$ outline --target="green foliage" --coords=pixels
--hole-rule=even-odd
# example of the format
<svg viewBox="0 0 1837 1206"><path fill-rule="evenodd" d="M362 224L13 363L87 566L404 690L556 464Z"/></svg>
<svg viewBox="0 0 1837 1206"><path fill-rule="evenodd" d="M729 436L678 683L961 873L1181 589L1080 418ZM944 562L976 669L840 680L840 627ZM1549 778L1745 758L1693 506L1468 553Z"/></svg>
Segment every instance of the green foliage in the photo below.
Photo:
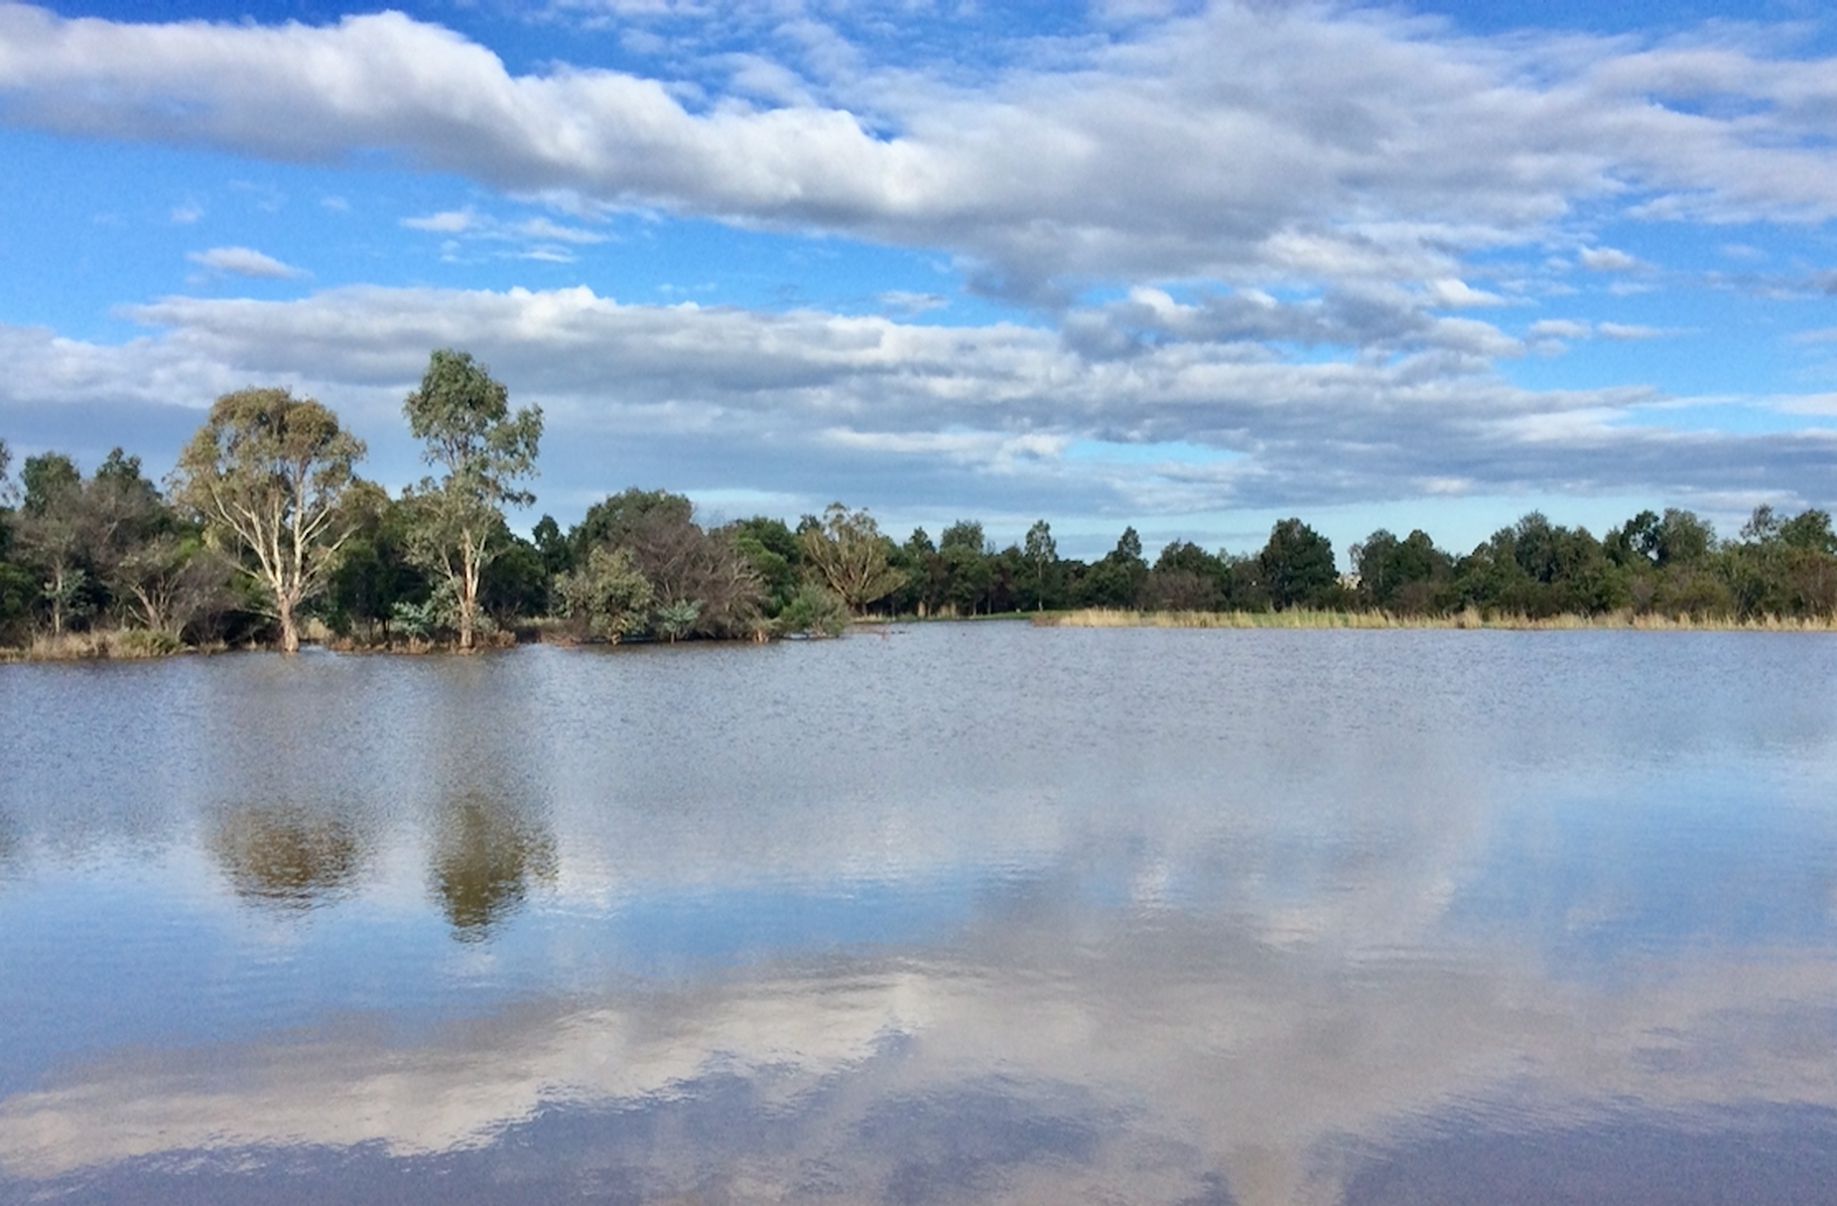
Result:
<svg viewBox="0 0 1837 1206"><path fill-rule="evenodd" d="M1057 603L1059 571L1057 546L1049 523L1041 518L1029 527L1020 553L1027 569L1028 600L1036 611Z"/></svg>
<svg viewBox="0 0 1837 1206"><path fill-rule="evenodd" d="M838 636L849 626L848 606L834 593L817 583L805 583L779 614L773 628L778 634L832 637Z"/></svg>
<svg viewBox="0 0 1837 1206"><path fill-rule="evenodd" d="M397 600L391 606L389 621L395 632L412 641L429 641L442 628L444 621L440 602L432 597L423 601Z"/></svg>
<svg viewBox="0 0 1837 1206"><path fill-rule="evenodd" d="M541 558L547 573L553 575L566 572L574 568L573 549L553 517L545 513L532 530L532 542Z"/></svg>
<svg viewBox="0 0 1837 1206"><path fill-rule="evenodd" d="M1429 535L1418 528L1401 541L1386 529L1380 529L1349 551L1358 580L1357 595L1360 602L1373 609L1407 615L1421 615L1448 610L1453 600L1454 561L1434 544Z"/></svg>
<svg viewBox="0 0 1837 1206"><path fill-rule="evenodd" d="M672 643L690 634L694 629L701 611L701 604L692 598L662 605L655 610L654 625L658 634Z"/></svg>
<svg viewBox="0 0 1837 1206"><path fill-rule="evenodd" d="M365 451L363 443L342 430L335 415L320 403L277 389L246 389L218 398L207 420L182 453L174 476L175 500L202 518L211 541L230 551L246 574L263 586L263 604L279 622L282 651L298 649L297 611L323 587L352 528L340 504L355 478L354 467Z"/></svg>
<svg viewBox="0 0 1837 1206"><path fill-rule="evenodd" d="M947 527L938 541L938 552L948 553L954 550L982 555L985 551L985 538L982 525L977 521L959 520Z"/></svg>
<svg viewBox="0 0 1837 1206"><path fill-rule="evenodd" d="M1165 546L1146 579L1141 593L1140 604L1147 609L1162 611L1213 611L1223 606L1226 596L1226 566L1222 558L1209 553L1192 542L1176 541Z"/></svg>
<svg viewBox="0 0 1837 1206"><path fill-rule="evenodd" d="M1276 522L1268 541L1258 558L1271 603L1278 610L1300 607L1327 606L1339 581L1330 541L1297 518L1289 518Z"/></svg>
<svg viewBox="0 0 1837 1206"><path fill-rule="evenodd" d="M865 509L852 511L839 502L829 505L821 521L800 526L800 547L805 563L814 579L838 596L851 611L859 612L890 594L900 586L905 577L890 565L891 542L880 533L877 523Z"/></svg>
<svg viewBox="0 0 1837 1206"><path fill-rule="evenodd" d="M544 422L538 406L510 412L507 389L467 353L442 348L432 353L420 387L405 398L404 409L413 435L424 443L424 460L445 472L438 478L425 479L415 492L409 543L410 559L426 572L449 583L455 603L460 648L471 648L479 618L484 571L506 545L500 536L504 506L531 504L534 496L519 484L533 475Z"/></svg>
<svg viewBox="0 0 1837 1206"><path fill-rule="evenodd" d="M935 544L923 528L895 547L867 512L836 505L795 525L762 515L705 531L683 494L632 489L602 500L569 532L545 515L527 541L509 531L501 505L528 499L518 484L532 470L540 412L510 414L504 388L462 353L437 353L409 409L411 425L448 472L394 499L353 471L362 447L321 404L277 390L247 390L220 398L173 473L170 503L134 457L116 448L87 479L71 457L52 452L27 458L11 490L7 444L0 451L0 642L99 654L151 655L195 642L257 638L255 612L286 621L317 595L320 615L340 634L436 641L461 630L468 574L472 575L472 631L542 614L565 616L584 639L734 637L837 633L861 610L969 615L1071 606L1151 610L1179 623L1225 613L1260 625L1340 624L1524 623L1558 627L1611 613L1643 626L1734 620L1837 625L1837 529L1824 509L1784 515L1762 505L1729 541L1689 510L1642 511L1601 539L1532 511L1457 558L1419 529L1402 538L1380 528L1350 550L1355 577L1341 583L1328 540L1297 518L1280 521L1255 555L1236 555L1174 540L1149 567L1132 527L1095 563L1063 558L1045 519L999 551L977 520L956 520ZM465 520L460 543L442 542L456 515Z"/></svg>
<svg viewBox="0 0 1837 1206"><path fill-rule="evenodd" d="M510 627L520 618L547 614L550 608L550 575L540 553L534 544L511 533L506 529L501 529L494 538L498 550L486 567L481 584L480 601L484 614L500 627Z"/></svg>
<svg viewBox="0 0 1837 1206"><path fill-rule="evenodd" d="M654 519L686 524L693 521L693 503L685 496L661 490L648 491L633 487L611 496L590 507L580 523L571 530L569 540L576 563L583 562L594 547L628 547L636 530Z"/></svg>
<svg viewBox="0 0 1837 1206"><path fill-rule="evenodd" d="M388 640L395 626L398 604L426 602L432 587L424 572L412 561L409 553L411 509L407 503L391 499L374 483L356 482L346 503L347 518L354 530L328 583L325 602L325 621L336 632L346 637L361 633L368 641ZM426 640L425 634L409 634Z"/></svg>
<svg viewBox="0 0 1837 1206"><path fill-rule="evenodd" d="M1138 606L1150 572L1142 554L1142 546L1139 535L1132 526L1125 529L1113 550L1088 568L1080 580L1075 599L1081 606L1105 608L1132 608Z"/></svg>
<svg viewBox="0 0 1837 1206"><path fill-rule="evenodd" d="M47 453L25 459L21 474L23 490L22 513L34 517L65 504L81 490L82 476L71 457L61 453Z"/></svg>
<svg viewBox="0 0 1837 1206"><path fill-rule="evenodd" d="M553 589L562 614L573 621L584 636L613 642L644 632L655 597L653 588L638 569L629 550L594 547L581 567L557 578Z"/></svg>
<svg viewBox="0 0 1837 1206"><path fill-rule="evenodd" d="M758 578L765 593L764 610L767 616L777 616L797 593L800 581L801 557L797 538L783 520L761 516L756 516L730 525L726 530L734 546L747 561Z"/></svg>

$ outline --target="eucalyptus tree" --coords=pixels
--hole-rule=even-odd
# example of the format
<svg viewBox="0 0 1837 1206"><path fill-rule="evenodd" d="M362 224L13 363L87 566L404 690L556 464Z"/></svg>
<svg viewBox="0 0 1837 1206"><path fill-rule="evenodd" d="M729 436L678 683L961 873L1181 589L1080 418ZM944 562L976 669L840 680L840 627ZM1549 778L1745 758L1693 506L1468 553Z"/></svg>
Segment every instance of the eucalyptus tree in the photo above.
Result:
<svg viewBox="0 0 1837 1206"><path fill-rule="evenodd" d="M22 466L23 498L15 524L15 537L24 562L38 576L38 594L47 609L53 636L61 636L70 621L88 609L85 588L89 580L86 558L89 540L84 483L80 472L69 456L55 452L27 458Z"/></svg>
<svg viewBox="0 0 1837 1206"><path fill-rule="evenodd" d="M1027 531L1023 547L1023 558L1031 569L1034 582L1036 610L1043 610L1047 589L1047 576L1057 561L1057 549L1050 525L1045 519L1039 519Z"/></svg>
<svg viewBox="0 0 1837 1206"><path fill-rule="evenodd" d="M237 551L241 569L259 586L264 605L279 625L281 651L292 654L299 649L299 611L324 585L355 525L341 504L355 480L354 467L366 452L363 442L342 429L335 413L314 399L296 398L286 389L260 388L237 391L217 399L207 420L182 453L172 481L175 499L203 517L210 538Z"/></svg>
<svg viewBox="0 0 1837 1206"><path fill-rule="evenodd" d="M804 561L818 581L843 600L850 610L857 613L896 590L903 582L903 575L890 565L891 542L882 535L875 520L865 509L851 511L838 501L827 508L821 520L800 524L799 539Z"/></svg>
<svg viewBox="0 0 1837 1206"><path fill-rule="evenodd" d="M460 649L471 649L475 642L481 583L485 568L504 546L493 539L503 524L503 506L530 504L535 496L517 484L533 475L543 423L539 406L510 412L507 389L467 353L447 348L434 351L419 388L407 396L403 407L413 435L424 442L424 460L445 470L440 479L426 478L415 493L418 522L413 526L412 555L427 571L443 578L452 595Z"/></svg>

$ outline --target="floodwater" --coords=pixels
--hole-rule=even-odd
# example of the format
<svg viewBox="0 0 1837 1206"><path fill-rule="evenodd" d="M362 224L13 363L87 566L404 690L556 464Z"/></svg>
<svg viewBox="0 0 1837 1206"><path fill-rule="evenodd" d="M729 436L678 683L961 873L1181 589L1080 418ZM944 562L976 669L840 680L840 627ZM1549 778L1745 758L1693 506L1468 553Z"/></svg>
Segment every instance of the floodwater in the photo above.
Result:
<svg viewBox="0 0 1837 1206"><path fill-rule="evenodd" d="M1803 1202L1837 1195L1837 639L1803 634L1081 631L984 624L927 626L767 648L526 649L466 659L239 655L144 664L0 667L0 1200L105 1202L1563 1202Z"/></svg>

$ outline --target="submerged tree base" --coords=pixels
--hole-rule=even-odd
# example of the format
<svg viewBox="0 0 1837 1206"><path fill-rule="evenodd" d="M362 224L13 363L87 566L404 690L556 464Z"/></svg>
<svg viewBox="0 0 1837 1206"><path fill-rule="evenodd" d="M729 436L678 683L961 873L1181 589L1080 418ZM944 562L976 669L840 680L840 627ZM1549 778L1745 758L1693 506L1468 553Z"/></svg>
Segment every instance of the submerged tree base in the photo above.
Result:
<svg viewBox="0 0 1837 1206"><path fill-rule="evenodd" d="M1488 613L1472 608L1454 613L1434 615L1404 615L1380 612L1309 610L1300 609L1272 612L1185 612L1088 609L1034 615L1035 626L1089 628L1302 629L1427 629L1592 630L1837 632L1837 615L1800 617L1770 616L1745 618L1676 616L1623 610L1595 615L1569 614L1541 617L1504 613Z"/></svg>

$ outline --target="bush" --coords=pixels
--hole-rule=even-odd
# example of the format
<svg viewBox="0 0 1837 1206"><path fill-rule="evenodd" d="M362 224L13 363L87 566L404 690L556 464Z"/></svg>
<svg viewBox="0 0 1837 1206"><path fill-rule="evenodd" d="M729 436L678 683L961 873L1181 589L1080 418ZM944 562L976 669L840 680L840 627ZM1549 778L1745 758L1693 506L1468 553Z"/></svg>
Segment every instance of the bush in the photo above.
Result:
<svg viewBox="0 0 1837 1206"><path fill-rule="evenodd" d="M826 588L813 584L806 584L790 599L773 624L778 635L800 635L830 637L839 636L849 624L849 612L842 599Z"/></svg>

